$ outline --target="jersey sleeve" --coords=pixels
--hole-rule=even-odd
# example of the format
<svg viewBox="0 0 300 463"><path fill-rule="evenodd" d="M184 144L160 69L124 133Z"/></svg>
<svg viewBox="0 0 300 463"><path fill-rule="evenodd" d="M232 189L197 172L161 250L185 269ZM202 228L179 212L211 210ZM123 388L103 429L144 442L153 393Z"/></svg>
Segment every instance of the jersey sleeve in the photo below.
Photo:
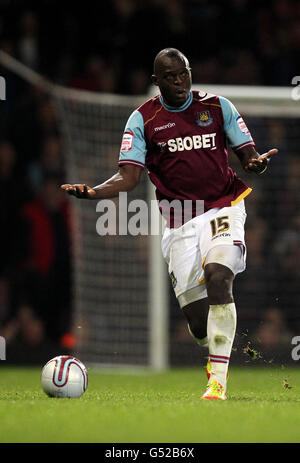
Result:
<svg viewBox="0 0 300 463"><path fill-rule="evenodd" d="M144 168L145 164L146 151L146 144L144 136L144 122L142 114L136 109L131 115L128 120L124 130L121 146L119 160L118 165L132 164Z"/></svg>
<svg viewBox="0 0 300 463"><path fill-rule="evenodd" d="M246 146L251 145L255 145L251 135L242 117L239 113L235 107L228 99L223 97L219 97L223 114L224 124L224 129L227 137L229 141L230 147L236 151Z"/></svg>

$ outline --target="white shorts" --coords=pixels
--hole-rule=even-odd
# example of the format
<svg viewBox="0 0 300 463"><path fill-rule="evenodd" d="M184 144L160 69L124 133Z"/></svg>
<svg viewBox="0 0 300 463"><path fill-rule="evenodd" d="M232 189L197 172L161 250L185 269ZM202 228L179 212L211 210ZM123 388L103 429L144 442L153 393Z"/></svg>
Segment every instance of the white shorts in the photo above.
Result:
<svg viewBox="0 0 300 463"><path fill-rule="evenodd" d="M244 201L243 200L234 206L212 209L203 214L192 219L179 228L175 229L166 228L163 235L162 242L162 250L163 256L168 265L168 269L174 290L177 298L184 293L193 288L200 286L202 294L197 299L207 297L204 274L204 267L207 262L206 258L210 250L220 245L231 245L227 250L232 250L232 246L238 246L241 252L238 253L238 259L236 259L236 252L234 262L231 262L230 257L234 253L222 253L216 258L217 253L213 253L215 257L213 261L224 265L230 268L235 275L245 270L246 264L246 249L244 237L244 228L246 217Z"/></svg>

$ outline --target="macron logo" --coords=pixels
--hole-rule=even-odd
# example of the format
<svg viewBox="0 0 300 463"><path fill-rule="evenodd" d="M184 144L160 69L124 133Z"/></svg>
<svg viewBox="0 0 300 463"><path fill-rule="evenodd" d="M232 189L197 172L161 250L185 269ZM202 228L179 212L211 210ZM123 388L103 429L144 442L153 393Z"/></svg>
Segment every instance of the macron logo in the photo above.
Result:
<svg viewBox="0 0 300 463"><path fill-rule="evenodd" d="M154 130L154 131L158 131L173 127L177 124L174 124L176 123L170 122L167 124L159 127L155 127Z"/></svg>

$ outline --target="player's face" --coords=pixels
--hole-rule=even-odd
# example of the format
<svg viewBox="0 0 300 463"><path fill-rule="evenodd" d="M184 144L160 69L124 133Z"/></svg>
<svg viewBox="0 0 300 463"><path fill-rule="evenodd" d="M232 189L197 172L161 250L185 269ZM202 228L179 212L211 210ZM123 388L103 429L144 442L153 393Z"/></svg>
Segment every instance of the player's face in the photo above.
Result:
<svg viewBox="0 0 300 463"><path fill-rule="evenodd" d="M189 96L192 83L191 76L191 70L188 61L180 58L174 58L164 57L160 63L155 75L153 77L153 83L159 87L162 96L164 100L168 105L178 107L184 104Z"/></svg>

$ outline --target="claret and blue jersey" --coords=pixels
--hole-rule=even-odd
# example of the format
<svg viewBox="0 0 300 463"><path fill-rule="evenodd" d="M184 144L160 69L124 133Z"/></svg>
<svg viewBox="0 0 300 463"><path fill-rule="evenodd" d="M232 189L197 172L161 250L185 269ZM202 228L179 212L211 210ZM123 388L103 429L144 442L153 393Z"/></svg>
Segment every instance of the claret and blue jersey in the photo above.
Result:
<svg viewBox="0 0 300 463"><path fill-rule="evenodd" d="M158 200L166 199L170 201L174 199L185 200L203 200L205 211L215 207L222 207L234 205L252 191L236 174L229 166L227 144L236 151L248 145L254 145L250 132L234 105L227 98L197 91L191 91L188 100L179 109L167 106L160 95L147 101L132 113L128 120L124 131L119 160L119 165L132 164L142 168L146 167L150 178L156 187L156 193Z"/></svg>

